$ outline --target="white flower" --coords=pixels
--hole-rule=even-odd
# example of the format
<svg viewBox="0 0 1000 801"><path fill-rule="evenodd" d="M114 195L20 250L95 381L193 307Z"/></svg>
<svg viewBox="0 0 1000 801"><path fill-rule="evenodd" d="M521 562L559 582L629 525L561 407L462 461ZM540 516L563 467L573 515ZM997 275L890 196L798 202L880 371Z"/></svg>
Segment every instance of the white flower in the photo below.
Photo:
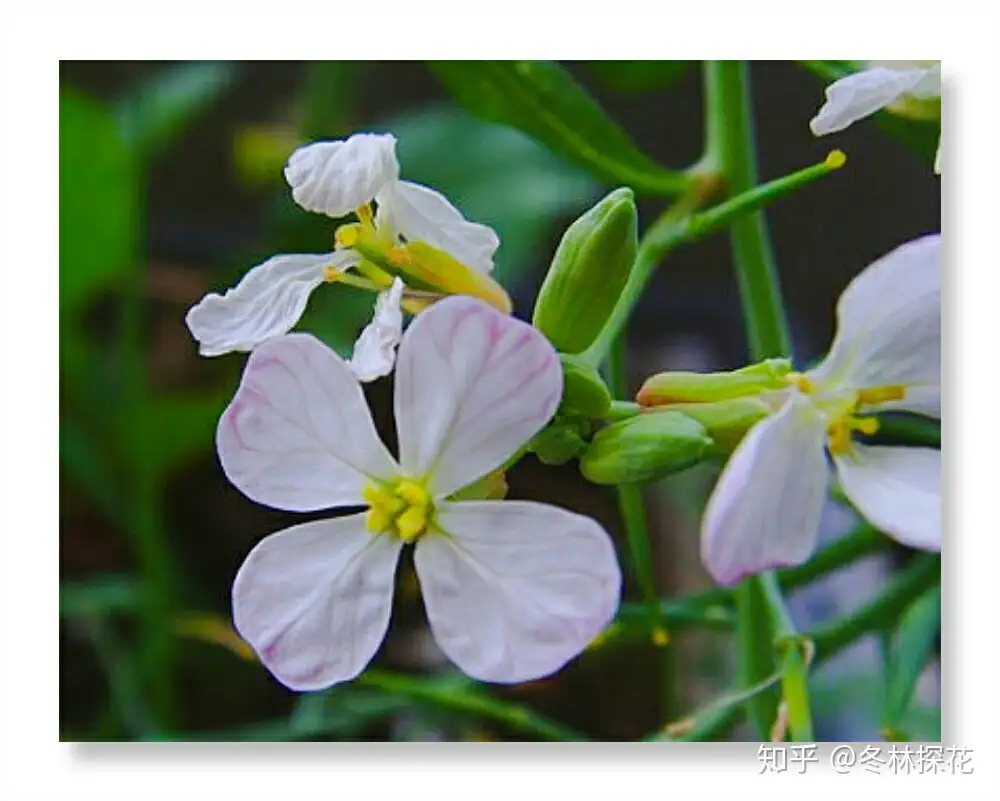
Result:
<svg viewBox="0 0 1000 801"><path fill-rule="evenodd" d="M878 420L865 414L888 409L908 410L940 418L940 234L905 243L868 267L851 282L838 302L838 331L829 354L815 370L790 376L793 385L778 413L753 426L730 458L706 507L701 533L703 562L717 581L728 584L761 570L804 562L814 550L829 479L828 451L845 495L873 525L906 545L937 552L941 545L940 451L932 448L866 445L852 439L851 432L875 433Z"/></svg>
<svg viewBox="0 0 1000 801"><path fill-rule="evenodd" d="M313 690L355 678L371 660L388 629L396 565L404 543L415 543L414 560L433 637L452 661L467 674L483 681L514 683L550 675L582 651L614 617L620 599L621 577L611 538L595 520L545 504L523 501L448 501L449 496L500 466L552 418L563 391L558 355L541 333L471 297L450 297L421 312L401 339L395 378L395 413L399 444L398 463L379 440L359 384L343 360L309 334L291 334L270 340L251 352L238 392L218 423L217 450L227 478L252 500L278 509L305 512L335 507L368 506L367 512L293 526L264 539L250 552L233 585L234 622L268 669L284 684L296 690Z"/></svg>
<svg viewBox="0 0 1000 801"><path fill-rule="evenodd" d="M321 283L343 281L382 291L376 307L388 315L390 306L398 312L404 286L398 286L391 275L372 262L405 258L407 243L421 242L442 251L472 270L488 276L500 240L490 227L467 221L443 195L429 188L398 179L399 167L395 154L395 138L388 134L357 134L344 141L314 143L294 151L284 171L296 202L306 209L339 218L354 211L360 222L338 229L336 251L327 254L275 256L251 269L237 285L222 295L209 293L187 313L186 322L203 356L215 356L234 351L250 351L260 343L291 330L303 314L310 295ZM389 373L402 327L402 318L388 326L377 320L363 332L351 364L359 369L358 378L367 381ZM367 358L376 339L380 359ZM345 273L355 268L363 273L359 279ZM371 202L377 203L377 214L372 214Z"/></svg>
<svg viewBox="0 0 1000 801"><path fill-rule="evenodd" d="M940 63L936 62L884 62L838 80L825 89L826 102L809 124L814 135L819 136L841 131L857 121L909 97L918 100L927 100L941 97ZM935 172L940 172L940 146L935 159Z"/></svg>

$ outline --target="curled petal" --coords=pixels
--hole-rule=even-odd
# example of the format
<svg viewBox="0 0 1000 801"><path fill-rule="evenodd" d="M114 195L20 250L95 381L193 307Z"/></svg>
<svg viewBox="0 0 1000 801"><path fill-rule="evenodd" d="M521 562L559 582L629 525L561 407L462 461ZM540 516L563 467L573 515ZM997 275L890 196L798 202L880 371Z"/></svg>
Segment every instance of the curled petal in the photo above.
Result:
<svg viewBox="0 0 1000 801"><path fill-rule="evenodd" d="M403 317L400 304L404 285L401 279L396 277L390 289L382 292L378 295L372 322L364 329L355 344L353 353L349 366L360 381L367 382L389 374L392 370L395 361L396 349L402 336Z"/></svg>
<svg viewBox="0 0 1000 801"><path fill-rule="evenodd" d="M225 475L242 492L257 503L291 511L310 511L338 506L362 505L362 491L368 480L389 478L399 471L377 434L360 385L346 364L337 354L310 335L297 333L270 340L252 352L235 396L220 418L216 439L218 453Z"/></svg>
<svg viewBox="0 0 1000 801"><path fill-rule="evenodd" d="M929 551L941 551L941 451L928 448L871 446L855 443L848 452L835 458L839 479L845 493L861 514L876 527L905 545Z"/></svg>
<svg viewBox="0 0 1000 801"><path fill-rule="evenodd" d="M343 518L315 521L291 527L265 538L251 551L235 578L232 594L235 627L275 677L292 690L307 691L321 689L356 677L371 660L383 639L389 623L396 565L402 545L400 539L372 534L366 529L363 514Z"/></svg>
<svg viewBox="0 0 1000 801"><path fill-rule="evenodd" d="M435 519L444 533L430 533L417 542L414 559L433 636L447 655L463 672L479 680L506 684L527 681L553 674L577 655L614 619L620 601L621 575L611 539L596 521L549 505L520 501L443 503Z"/></svg>
<svg viewBox="0 0 1000 801"><path fill-rule="evenodd" d="M409 241L420 241L446 252L457 260L482 273L489 273L493 267L493 257L499 245L498 235L488 226L466 220L458 209L439 192L415 183L399 181L385 187L376 199L379 205L377 224L381 228L385 227Z"/></svg>
<svg viewBox="0 0 1000 801"><path fill-rule="evenodd" d="M306 210L325 214L335 218L344 216L373 200L378 192L397 179L399 168L395 153L396 138L390 134L373 134L363 133L354 135L345 140L317 142L297 149L290 157L285 169L285 175L295 201Z"/></svg>
<svg viewBox="0 0 1000 801"><path fill-rule="evenodd" d="M825 425L806 400L794 397L778 413L754 426L736 449L720 476L706 507L701 527L701 548L703 563L715 579L722 584L733 584L748 575L775 567L800 564L810 556L815 547L829 476L824 449Z"/></svg>
<svg viewBox="0 0 1000 801"><path fill-rule="evenodd" d="M837 334L828 357L810 375L815 383L854 389L899 385L906 387L907 395L903 400L879 407L911 410L936 416L940 415L941 328L941 236L936 234L917 239L898 247L872 264L854 278L842 294L837 307Z"/></svg>
<svg viewBox="0 0 1000 801"><path fill-rule="evenodd" d="M199 343L199 352L204 356L215 356L234 351L248 351L266 339L286 333L297 323L304 311L312 291L324 281L326 267L339 267L349 254L322 254L277 255L251 269L238 284L223 295L209 294L187 312L185 321L192 335Z"/></svg>
<svg viewBox="0 0 1000 801"><path fill-rule="evenodd" d="M502 464L551 419L562 396L562 373L556 351L544 336L527 324L501 313L479 300L455 295L438 302L415 318L404 336L398 352L394 403L402 468L408 475L427 476L432 494L441 498L471 483Z"/></svg>
<svg viewBox="0 0 1000 801"><path fill-rule="evenodd" d="M928 69L892 69L884 67L876 67L844 77L830 85L825 90L826 102L809 124L814 135L819 136L844 130L853 123L888 106L906 93L925 98L933 95L935 67ZM937 71L937 94L940 94L940 75Z"/></svg>

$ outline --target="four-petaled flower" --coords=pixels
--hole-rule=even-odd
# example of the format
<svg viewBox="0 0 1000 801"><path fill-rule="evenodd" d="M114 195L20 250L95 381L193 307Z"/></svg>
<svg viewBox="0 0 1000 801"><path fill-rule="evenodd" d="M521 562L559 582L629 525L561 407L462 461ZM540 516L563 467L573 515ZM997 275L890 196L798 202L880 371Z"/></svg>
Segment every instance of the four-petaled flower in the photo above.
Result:
<svg viewBox="0 0 1000 801"><path fill-rule="evenodd" d="M368 506L367 512L296 525L265 538L249 553L232 586L235 625L270 671L289 688L310 691L354 678L370 663L389 624L395 569L404 543L415 543L414 560L432 633L445 654L468 675L483 681L514 683L551 675L584 649L615 616L620 599L621 576L611 538L595 520L547 504L523 501L450 501L452 494L500 466L551 419L562 396L562 375L557 354L539 331L471 297L452 297L439 301L414 319L399 345L394 404L399 446L398 463L379 440L358 381L341 358L310 335L297 333L271 339L253 350L236 396L220 420L217 436L219 458L229 480L252 500L279 509L306 512L333 507Z"/></svg>
<svg viewBox="0 0 1000 801"><path fill-rule="evenodd" d="M809 124L814 135L820 136L844 130L853 123L886 108L901 114L920 117L930 112L935 116L941 115L938 107L928 108L928 101L940 100L941 94L940 62L897 61L893 62L873 62L869 68L841 78L825 88L826 102ZM940 145L934 163L934 171L940 174Z"/></svg>
<svg viewBox="0 0 1000 801"><path fill-rule="evenodd" d="M813 371L792 375L779 412L752 427L731 457L706 507L702 525L702 559L716 580L726 584L768 568L803 563L815 548L830 472L825 452L830 454L843 492L866 519L904 545L939 552L941 543L940 451L932 448L867 445L852 439L852 432L874 434L879 421L867 415L877 410L906 410L940 418L940 302L941 256L940 235L930 235L902 245L866 268L846 289L837 304L838 330L829 354Z"/></svg>
<svg viewBox="0 0 1000 801"><path fill-rule="evenodd" d="M420 296L433 298L442 291L477 295L509 312L509 300L501 287L488 277L500 239L490 227L469 221L440 193L415 183L399 180L394 137L389 134L355 134L346 140L313 143L294 151L284 171L295 201L305 209L338 218L354 212L359 222L340 226L335 235L335 249L332 253L277 255L251 269L236 286L222 295L210 293L189 311L185 321L205 357L236 351L249 351L267 339L289 332L303 314L311 292L324 282L341 282L380 292L372 322L359 337L349 364L362 382L390 373L402 331L401 302L414 312L424 305ZM415 291L412 297L404 296L404 289Z"/></svg>

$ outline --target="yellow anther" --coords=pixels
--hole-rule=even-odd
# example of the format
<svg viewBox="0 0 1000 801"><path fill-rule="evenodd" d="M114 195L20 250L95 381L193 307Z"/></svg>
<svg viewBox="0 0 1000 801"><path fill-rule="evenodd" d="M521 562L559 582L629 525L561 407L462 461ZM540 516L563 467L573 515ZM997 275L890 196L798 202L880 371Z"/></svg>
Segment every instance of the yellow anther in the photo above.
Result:
<svg viewBox="0 0 1000 801"><path fill-rule="evenodd" d="M364 204L355 211L357 217L362 225L370 229L374 229L374 216L370 204Z"/></svg>
<svg viewBox="0 0 1000 801"><path fill-rule="evenodd" d="M901 400L905 398L906 392L905 387L898 385L889 385L891 386L878 387L861 390L856 393L856 406L869 406L888 402Z"/></svg>
<svg viewBox="0 0 1000 801"><path fill-rule="evenodd" d="M839 169L845 165L847 158L846 154L841 150L835 149L828 154L825 160L825 165L831 169Z"/></svg>
<svg viewBox="0 0 1000 801"><path fill-rule="evenodd" d="M656 627L652 633L652 642L657 647L665 647L670 641L670 637L668 631L662 627Z"/></svg>
<svg viewBox="0 0 1000 801"><path fill-rule="evenodd" d="M393 519L386 509L382 507L373 506L367 511L365 519L368 530L374 533L383 533L390 529L393 523Z"/></svg>
<svg viewBox="0 0 1000 801"><path fill-rule="evenodd" d="M864 417L862 418L852 418L848 420L848 426L852 429L869 436L876 434L879 428L879 422L877 418L871 417Z"/></svg>
<svg viewBox="0 0 1000 801"><path fill-rule="evenodd" d="M399 538L406 542L412 542L426 530L428 519L428 511L426 507L420 506L411 506L396 519L395 524Z"/></svg>
<svg viewBox="0 0 1000 801"><path fill-rule="evenodd" d="M791 372L785 376L785 380L791 385L795 387L805 394L809 394L813 393L815 388L811 381L803 373Z"/></svg>
<svg viewBox="0 0 1000 801"><path fill-rule="evenodd" d="M370 508L366 514L366 524L369 530L375 533L387 533L397 537L405 542L412 542L426 531L433 512L433 507L430 494L419 483L409 480L403 480L391 488L373 484L365 487L361 495Z"/></svg>
<svg viewBox="0 0 1000 801"><path fill-rule="evenodd" d="M396 487L396 494L410 505L426 508L430 502L430 495L422 486L412 481L404 480Z"/></svg>
<svg viewBox="0 0 1000 801"><path fill-rule="evenodd" d="M841 455L847 452L850 446L850 431L844 419L833 422L827 429L828 441L828 447L831 453L835 455Z"/></svg>
<svg viewBox="0 0 1000 801"><path fill-rule="evenodd" d="M395 246L388 251L387 257L389 262L394 266L401 269L407 267L411 262L411 258L405 247Z"/></svg>
<svg viewBox="0 0 1000 801"><path fill-rule="evenodd" d="M337 228L334 236L336 244L344 248L352 248L356 246L360 238L360 231L361 225L356 223L342 225Z"/></svg>

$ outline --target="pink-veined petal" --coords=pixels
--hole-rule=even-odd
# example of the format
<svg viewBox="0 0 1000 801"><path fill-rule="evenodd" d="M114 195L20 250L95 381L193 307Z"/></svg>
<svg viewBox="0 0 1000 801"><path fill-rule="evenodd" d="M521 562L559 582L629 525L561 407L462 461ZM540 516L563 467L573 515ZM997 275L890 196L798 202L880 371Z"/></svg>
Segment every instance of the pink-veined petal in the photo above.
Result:
<svg viewBox="0 0 1000 801"><path fill-rule="evenodd" d="M828 356L809 376L818 385L833 385L845 389L860 389L898 385L907 388L907 398L878 408L905 409L935 416L940 416L941 328L941 236L937 234L921 237L898 247L869 266L853 279L841 295L837 309L837 334Z"/></svg>
<svg viewBox="0 0 1000 801"><path fill-rule="evenodd" d="M478 299L454 295L439 301L418 315L407 330L398 351L394 404L402 469L410 476L428 476L429 489L435 497L445 497L498 467L552 418L562 396L562 373L556 351L543 335L526 323L503 314Z"/></svg>
<svg viewBox="0 0 1000 801"><path fill-rule="evenodd" d="M329 254L299 254L275 256L249 270L236 286L226 291L224 295L213 293L207 295L187 312L185 321L192 335L199 343L199 353L204 356L215 356L234 351L248 351L266 339L286 333L297 323L305 309L311 292L324 281L326 268L337 264L343 257Z"/></svg>
<svg viewBox="0 0 1000 801"><path fill-rule="evenodd" d="M241 636L251 645L264 665L280 681L293 690L312 691L355 678L371 660L384 637L390 618L396 566L402 545L398 539L367 531L363 514L343 518L315 521L291 527L265 538L250 553L236 575L232 592L234 623Z"/></svg>
<svg viewBox="0 0 1000 801"><path fill-rule="evenodd" d="M398 178L398 164L395 153L396 138L390 134L358 133L345 140L315 142L297 149L290 157L285 169L286 180L292 189L293 199L304 209L337 218L348 214L373 200L378 192Z"/></svg>
<svg viewBox="0 0 1000 801"><path fill-rule="evenodd" d="M236 394L219 421L216 446L223 469L230 481L247 496L260 504L291 511L310 511L337 506L362 505L362 489L371 478L386 479L399 471L375 430L360 384L340 356L309 334L296 333L270 340L252 352Z"/></svg>
<svg viewBox="0 0 1000 801"><path fill-rule="evenodd" d="M929 551L941 551L941 454L939 450L927 448L875 446L854 443L848 452L834 458L842 488L859 512L876 527L905 545Z"/></svg>
<svg viewBox="0 0 1000 801"><path fill-rule="evenodd" d="M429 533L417 542L414 558L432 634L444 652L462 671L478 680L503 683L530 681L552 674L576 656L614 619L621 596L621 576L613 544L604 529L594 520L550 505L521 501L441 503L435 521L445 533Z"/></svg>
<svg viewBox="0 0 1000 801"><path fill-rule="evenodd" d="M348 363L354 373L360 381L367 382L389 374L394 366L396 350L402 336L403 317L400 303L404 286L403 281L397 277L389 289L380 293L377 298L372 322L367 325L360 335L355 344L352 357Z"/></svg>
<svg viewBox="0 0 1000 801"><path fill-rule="evenodd" d="M829 481L829 470L825 456L825 425L807 400L794 396L778 413L754 426L735 450L721 474L705 509L701 530L701 550L703 563L715 579L722 584L732 584L747 576L775 567L800 564L810 556L816 545L821 514Z"/></svg>
<svg viewBox="0 0 1000 801"><path fill-rule="evenodd" d="M444 251L462 263L483 273L489 273L493 267L493 256L499 245L498 235L488 226L466 220L459 210L441 193L419 184L405 181L398 181L386 186L377 196L378 208L377 226L385 227L410 241L418 240Z"/></svg>
<svg viewBox="0 0 1000 801"><path fill-rule="evenodd" d="M841 78L825 88L826 102L809 124L814 135L819 136L837 132L845 129L855 122L888 106L905 94L917 91L921 97L929 96L927 91L933 80L927 76L932 70L922 69L894 69L883 67L876 67Z"/></svg>

